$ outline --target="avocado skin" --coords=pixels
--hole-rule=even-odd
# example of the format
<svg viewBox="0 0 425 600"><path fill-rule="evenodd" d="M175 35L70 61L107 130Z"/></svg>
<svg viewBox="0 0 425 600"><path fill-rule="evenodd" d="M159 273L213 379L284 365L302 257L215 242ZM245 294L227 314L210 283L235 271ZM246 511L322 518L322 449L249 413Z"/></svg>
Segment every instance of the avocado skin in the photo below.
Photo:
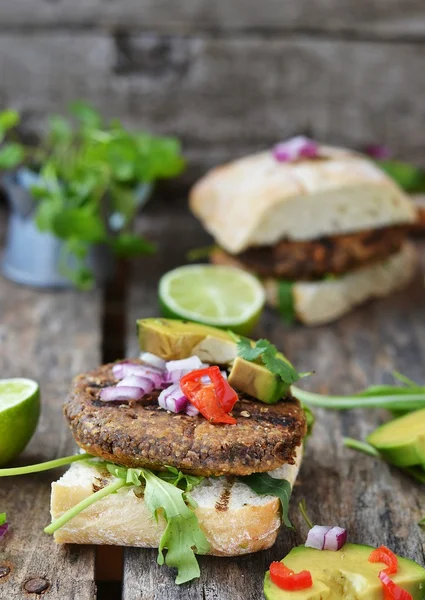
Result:
<svg viewBox="0 0 425 600"><path fill-rule="evenodd" d="M378 450L387 461L392 464L399 467L405 467L425 464L425 409L421 409L416 411L412 412L384 424L379 427L367 437L367 441Z"/></svg>
<svg viewBox="0 0 425 600"><path fill-rule="evenodd" d="M312 573L313 587L295 592L286 591L278 587L271 581L269 572L265 573L264 592L267 600L288 600L296 598L300 600L382 600L383 595L381 582L378 577L379 572L386 566L380 563L371 563L367 560L374 548L366 545L347 544L338 552L317 550L303 546L294 547L283 560L285 565L296 572L303 570L308 570ZM398 572L391 577L396 584L411 594L414 600L423 600L425 585L425 569L413 561L398 557L399 565ZM353 582L344 593L343 589L347 582Z"/></svg>
<svg viewBox="0 0 425 600"><path fill-rule="evenodd" d="M246 360L237 355L237 346L233 337L227 332L216 328L195 323L172 319L156 318L142 319L137 322L139 343L141 350L148 351L166 360L173 360L186 358L196 353L205 362L216 364L226 364L231 365L228 381L235 388L265 403L271 404L277 402L285 396L290 386L263 366Z"/></svg>

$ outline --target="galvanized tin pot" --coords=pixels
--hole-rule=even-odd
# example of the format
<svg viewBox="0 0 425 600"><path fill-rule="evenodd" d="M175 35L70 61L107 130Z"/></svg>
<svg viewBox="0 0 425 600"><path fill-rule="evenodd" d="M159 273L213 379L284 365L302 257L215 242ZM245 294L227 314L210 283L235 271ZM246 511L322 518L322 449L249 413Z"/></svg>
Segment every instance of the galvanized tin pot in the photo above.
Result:
<svg viewBox="0 0 425 600"><path fill-rule="evenodd" d="M42 288L73 288L73 283L59 273L59 264L63 254L63 242L49 232L40 232L34 221L35 211L35 202L29 192L30 186L38 182L38 175L23 167L13 175L8 175L3 178L3 185L10 208L10 214L7 227L5 251L1 269L4 276L13 281L25 285ZM91 247L85 264L94 272L96 284L100 285L109 279L114 273L115 261L109 247L101 245L95 245ZM142 184L138 189L138 207L142 206L148 201L152 188L152 184ZM116 231L120 230L120 222L119 215L115 214L109 216L109 226ZM73 261L69 260L67 267L73 268Z"/></svg>

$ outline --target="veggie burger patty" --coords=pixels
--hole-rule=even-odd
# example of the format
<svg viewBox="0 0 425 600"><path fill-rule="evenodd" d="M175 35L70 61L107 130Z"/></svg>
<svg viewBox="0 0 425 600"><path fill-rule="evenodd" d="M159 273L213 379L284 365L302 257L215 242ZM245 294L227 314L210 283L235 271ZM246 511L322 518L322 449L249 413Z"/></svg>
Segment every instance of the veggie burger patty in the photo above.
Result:
<svg viewBox="0 0 425 600"><path fill-rule="evenodd" d="M306 419L299 402L291 396L274 405L266 405L240 393L232 414L237 420L237 425L212 425L204 417L170 413L160 408L157 401L159 390L147 395L141 401L130 403L100 401L100 389L116 384L112 369L113 363L75 377L70 395L64 405L64 411L76 441L83 449L91 454L128 467L143 467L160 470L167 464L189 473L206 476L215 475L246 475L256 472L268 472L286 463L293 464L296 451L306 433Z"/></svg>
<svg viewBox="0 0 425 600"><path fill-rule="evenodd" d="M235 256L231 256L221 249L212 256L215 263L228 263L235 259L244 267L254 272L261 277L278 277L290 279L305 280L319 279L329 274L340 275L367 265L378 262L399 251L407 234L407 226L394 226L378 229L372 229L365 231L326 237L310 241L281 241L273 246L265 246L253 247Z"/></svg>

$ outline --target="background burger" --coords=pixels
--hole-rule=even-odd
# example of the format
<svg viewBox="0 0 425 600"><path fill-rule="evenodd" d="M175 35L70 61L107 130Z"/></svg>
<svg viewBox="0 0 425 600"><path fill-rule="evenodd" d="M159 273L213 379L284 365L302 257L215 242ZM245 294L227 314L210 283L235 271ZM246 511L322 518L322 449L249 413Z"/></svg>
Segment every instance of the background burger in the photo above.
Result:
<svg viewBox="0 0 425 600"><path fill-rule="evenodd" d="M287 319L295 318L309 325L324 323L337 318L368 298L383 296L406 285L413 277L415 266L415 249L406 241L409 225L415 221L415 211L411 202L397 184L365 156L343 149L323 146L301 136L278 145L272 150L246 157L213 169L197 182L190 193L190 207L219 246L211 255L212 262L238 266L257 274L264 281L269 303L278 308Z"/></svg>

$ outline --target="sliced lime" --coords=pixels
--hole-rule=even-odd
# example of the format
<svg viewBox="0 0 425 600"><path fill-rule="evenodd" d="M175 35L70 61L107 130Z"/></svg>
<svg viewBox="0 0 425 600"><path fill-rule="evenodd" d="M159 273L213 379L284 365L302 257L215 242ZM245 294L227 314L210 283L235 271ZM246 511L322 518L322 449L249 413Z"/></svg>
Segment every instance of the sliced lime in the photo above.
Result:
<svg viewBox="0 0 425 600"><path fill-rule="evenodd" d="M215 265L206 265L202 264L179 267L165 274L161 279L159 285L159 299L164 316L174 318L193 321L204 324L224 328L228 328L245 335L249 333L259 319L265 300L264 290L260 282L253 276L237 268Z"/></svg>
<svg viewBox="0 0 425 600"><path fill-rule="evenodd" d="M40 397L38 384L33 380L21 378L0 380L0 465L4 465L20 454L29 442L36 428L38 421L40 409Z"/></svg>

